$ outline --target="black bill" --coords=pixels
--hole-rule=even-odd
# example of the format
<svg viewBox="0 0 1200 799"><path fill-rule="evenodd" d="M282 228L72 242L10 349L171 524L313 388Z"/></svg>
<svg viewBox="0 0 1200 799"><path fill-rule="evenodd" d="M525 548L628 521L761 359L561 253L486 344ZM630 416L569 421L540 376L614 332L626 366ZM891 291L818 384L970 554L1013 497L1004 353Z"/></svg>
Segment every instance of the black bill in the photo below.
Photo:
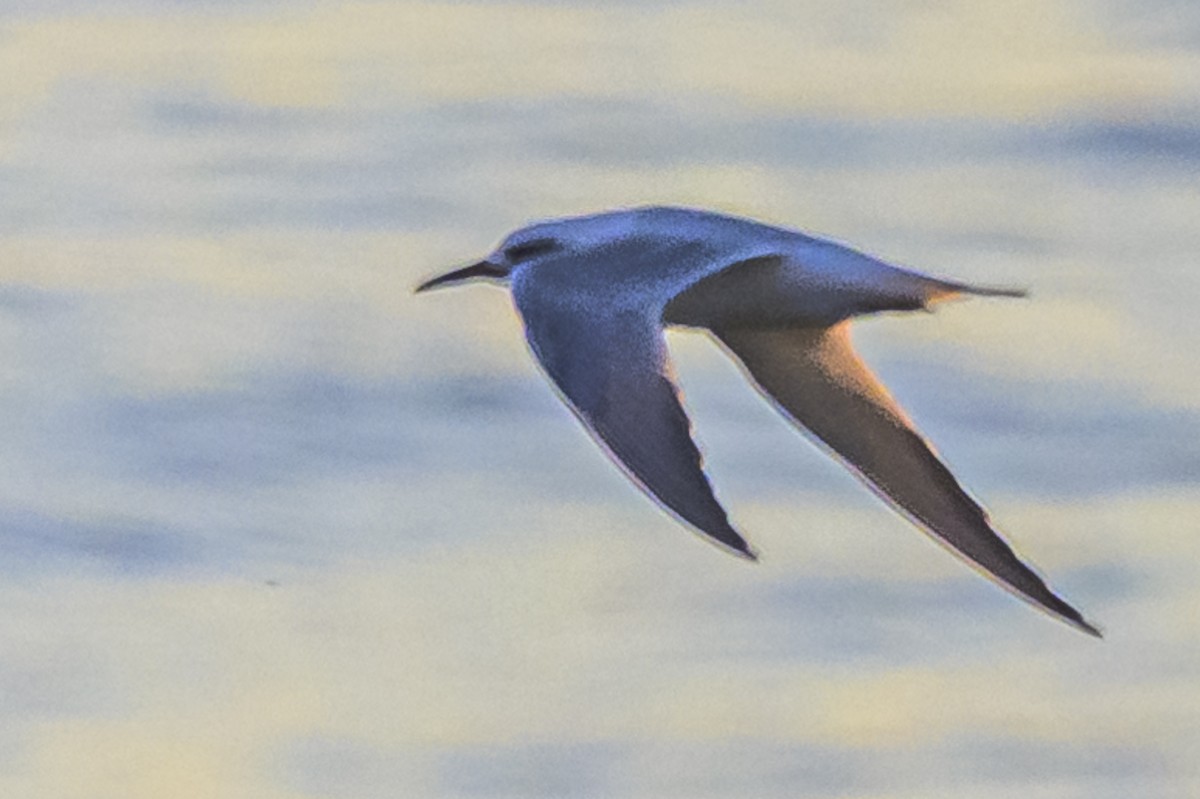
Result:
<svg viewBox="0 0 1200 799"><path fill-rule="evenodd" d="M438 276L426 281L418 286L413 293L418 293L441 286L476 278L501 278L507 276L509 270L488 261L482 261L472 265Z"/></svg>

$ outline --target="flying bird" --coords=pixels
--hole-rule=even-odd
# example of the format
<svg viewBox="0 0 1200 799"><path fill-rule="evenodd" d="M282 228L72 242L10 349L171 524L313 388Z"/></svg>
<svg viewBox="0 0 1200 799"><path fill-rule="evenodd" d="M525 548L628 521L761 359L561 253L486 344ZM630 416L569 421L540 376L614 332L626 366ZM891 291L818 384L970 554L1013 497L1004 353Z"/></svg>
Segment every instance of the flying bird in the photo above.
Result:
<svg viewBox="0 0 1200 799"><path fill-rule="evenodd" d="M813 436L886 501L928 534L1021 598L1097 638L1101 633L1028 567L993 528L986 512L961 486L851 345L850 324L855 317L882 312L925 310L938 301L966 295L1023 297L1024 291L974 286L928 276L889 264L841 244L743 218L689 208L643 207L539 222L513 232L485 260L423 282L417 292L478 278L509 285L531 351L562 397L598 443L637 486L678 519L736 555L757 558L713 494L672 374L664 334L665 326L699 327L717 340L767 399L788 419Z"/></svg>

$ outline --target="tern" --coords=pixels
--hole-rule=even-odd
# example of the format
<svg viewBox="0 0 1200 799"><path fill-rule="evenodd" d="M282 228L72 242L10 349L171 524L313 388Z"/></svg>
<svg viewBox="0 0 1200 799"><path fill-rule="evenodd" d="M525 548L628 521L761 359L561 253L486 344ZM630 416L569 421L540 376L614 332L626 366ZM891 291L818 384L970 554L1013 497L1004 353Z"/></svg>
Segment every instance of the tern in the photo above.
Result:
<svg viewBox="0 0 1200 799"><path fill-rule="evenodd" d="M987 513L963 488L852 346L849 326L854 317L885 312L925 310L938 301L969 295L1024 297L1020 290L976 286L932 277L888 263L835 242L743 218L690 208L642 207L538 222L513 232L484 260L423 282L416 292L477 279L508 284L533 354L565 402L598 443L637 486L679 520L731 552L753 560L756 556L713 493L671 370L664 334L667 325L702 329L716 339L762 393L789 420L812 436L911 522L1019 597L1097 638L1101 633L1017 556L991 524Z"/></svg>

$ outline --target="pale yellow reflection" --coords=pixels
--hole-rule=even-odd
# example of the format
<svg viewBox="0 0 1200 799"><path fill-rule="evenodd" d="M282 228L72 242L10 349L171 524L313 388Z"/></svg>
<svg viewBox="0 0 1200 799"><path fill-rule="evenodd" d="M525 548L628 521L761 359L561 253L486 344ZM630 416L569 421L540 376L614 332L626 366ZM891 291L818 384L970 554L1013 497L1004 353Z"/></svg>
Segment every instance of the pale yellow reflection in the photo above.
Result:
<svg viewBox="0 0 1200 799"><path fill-rule="evenodd" d="M840 14L824 4L693 5L652 9L631 5L604 9L529 3L445 4L423 2L280 6L234 14L174 9L146 17L124 14L93 14L12 23L0 59L24 79L5 83L7 119L39 102L61 82L82 76L197 83L241 102L300 107L404 96L450 99L537 97L559 94L714 93L789 111L892 116L939 114L1012 118L1052 111L1072 103L1096 103L1135 108L1147 102L1184 96L1196 88L1196 57L1122 48L1093 27L1075 4L1025 0L1017 5L962 2L932 6L909 4L892 17L862 26L859 6L851 4Z"/></svg>
<svg viewBox="0 0 1200 799"><path fill-rule="evenodd" d="M1159 604L1124 601L1096 612L1122 619L1113 641L1103 645L1030 616L1031 624L1001 625L992 644L911 663L825 663L817 652L762 660L738 629L756 630L754 617L783 610L751 605L695 613L693 603L811 579L805 562L784 549L757 569L685 540L643 547L638 537L611 534L615 518L567 506L551 513L522 541L486 542L317 570L289 570L274 586L248 579L105 581L87 578L53 580L38 590L9 584L0 589L0 602L23 613L4 622L7 637L21 628L29 666L69 645L106 684L104 701L94 710L13 720L26 735L18 760L0 778L5 795L154 797L183 788L195 796L292 796L283 777L289 749L310 735L345 741L392 759L430 748L527 741L626 740L720 741L740 738L856 747L935 746L965 735L995 735L1118 746L1146 740L1200 712L1190 674L1157 680L1119 679L1124 639L1154 659L1163 634ZM1175 513L1199 511L1193 497L1099 503L1094 513L1136 514L1149 539L1168 534ZM1153 544L1127 567L1163 577L1175 556ZM842 546L843 574L852 575L855 565L888 557ZM422 791L436 784L436 775L414 767L404 790ZM1172 606L1196 605L1196 586L1173 583ZM914 621L906 636L953 636ZM705 658L713 636L725 636L720 660ZM957 624L972 625L969 616L951 614ZM786 624L762 628L786 636ZM789 605L788 614L820 612ZM1011 614L1032 614L1014 601Z"/></svg>

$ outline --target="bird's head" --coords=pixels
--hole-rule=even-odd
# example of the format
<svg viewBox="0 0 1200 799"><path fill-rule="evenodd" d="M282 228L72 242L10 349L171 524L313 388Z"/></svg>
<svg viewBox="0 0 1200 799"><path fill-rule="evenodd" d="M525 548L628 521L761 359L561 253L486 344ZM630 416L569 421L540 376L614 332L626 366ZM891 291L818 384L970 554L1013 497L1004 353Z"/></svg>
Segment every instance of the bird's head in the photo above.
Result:
<svg viewBox="0 0 1200 799"><path fill-rule="evenodd" d="M627 211L579 217L571 217L536 223L520 229L508 235L494 251L481 261L425 281L416 288L416 292L475 279L487 279L495 281L508 281L513 272L547 259L559 258L566 254L584 255L598 248L610 247L635 231L635 212Z"/></svg>
<svg viewBox="0 0 1200 799"><path fill-rule="evenodd" d="M514 270L553 254L560 254L570 246L570 241L550 230L553 225L540 224L524 228L509 235L498 248L481 261L427 280L416 288L416 292L421 292L434 288L475 279L506 281Z"/></svg>

